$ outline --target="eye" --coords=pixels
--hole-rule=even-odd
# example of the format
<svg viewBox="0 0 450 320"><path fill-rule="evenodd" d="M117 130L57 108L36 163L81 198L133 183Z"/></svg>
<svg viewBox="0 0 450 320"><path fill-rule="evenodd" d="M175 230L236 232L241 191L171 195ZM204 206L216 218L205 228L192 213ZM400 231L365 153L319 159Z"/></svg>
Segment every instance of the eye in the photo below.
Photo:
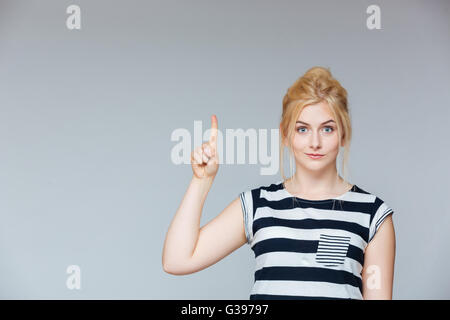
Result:
<svg viewBox="0 0 450 320"><path fill-rule="evenodd" d="M329 129L329 131L325 131L326 133L330 133L334 131L334 128L330 126L326 126L328 127L324 127L324 129ZM302 126L297 128L297 132L303 133L307 131L301 131L299 130L307 129L306 127Z"/></svg>

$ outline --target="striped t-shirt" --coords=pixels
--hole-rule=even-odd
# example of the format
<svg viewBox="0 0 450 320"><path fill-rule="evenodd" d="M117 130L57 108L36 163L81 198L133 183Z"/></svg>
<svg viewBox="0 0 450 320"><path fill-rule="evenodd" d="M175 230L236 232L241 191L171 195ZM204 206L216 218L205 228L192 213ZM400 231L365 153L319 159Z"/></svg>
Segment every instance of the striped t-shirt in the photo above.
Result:
<svg viewBox="0 0 450 320"><path fill-rule="evenodd" d="M263 186L240 193L240 198L243 211L246 238L256 258L254 278L254 282L250 295L250 300L272 299L362 299L362 273L365 249L386 217L394 211L381 199L355 185L343 195L323 200L309 200L295 197L286 190L281 180L268 186Z"/></svg>

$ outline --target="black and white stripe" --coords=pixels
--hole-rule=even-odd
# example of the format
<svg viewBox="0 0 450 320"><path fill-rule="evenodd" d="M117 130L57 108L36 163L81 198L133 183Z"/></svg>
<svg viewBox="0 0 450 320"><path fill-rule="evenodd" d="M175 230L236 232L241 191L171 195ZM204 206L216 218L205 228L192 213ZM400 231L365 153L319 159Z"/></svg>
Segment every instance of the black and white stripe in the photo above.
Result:
<svg viewBox="0 0 450 320"><path fill-rule="evenodd" d="M267 186L263 186L242 192L240 198L243 211L244 227L248 243L256 258L254 282L250 296L250 300L269 299L362 299L362 280L361 275L364 262L364 250L385 218L394 212L381 199L356 186L345 194L332 199L313 201L293 197L284 188L281 181Z"/></svg>
<svg viewBox="0 0 450 320"><path fill-rule="evenodd" d="M350 241L350 237L342 236L337 236L324 234L320 234L320 238L316 255L316 261L321 264L331 267L338 266L339 264L343 264L348 250Z"/></svg>

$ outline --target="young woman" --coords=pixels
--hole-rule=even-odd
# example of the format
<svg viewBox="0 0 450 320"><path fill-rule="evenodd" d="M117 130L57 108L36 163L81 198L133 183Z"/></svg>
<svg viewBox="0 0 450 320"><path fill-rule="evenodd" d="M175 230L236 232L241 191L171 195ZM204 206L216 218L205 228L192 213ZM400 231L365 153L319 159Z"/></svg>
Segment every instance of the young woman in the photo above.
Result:
<svg viewBox="0 0 450 320"><path fill-rule="evenodd" d="M288 89L284 98L280 127L280 151L282 180L242 192L215 218L200 228L200 219L204 202L218 170L217 139L217 118L213 115L210 140L193 151L191 155L193 177L166 235L162 259L164 270L170 274L179 275L194 273L212 265L246 243L250 245L255 254L256 264L250 300L263 299L392 299L392 293L395 251L395 235L392 218L393 211L382 199L343 179L337 172L336 161L340 148L345 147L343 167L345 171L352 131L347 102L347 92L325 67L312 67ZM291 177L286 179L283 169L283 155L285 146L290 151L291 163L295 160L296 170L291 167Z"/></svg>

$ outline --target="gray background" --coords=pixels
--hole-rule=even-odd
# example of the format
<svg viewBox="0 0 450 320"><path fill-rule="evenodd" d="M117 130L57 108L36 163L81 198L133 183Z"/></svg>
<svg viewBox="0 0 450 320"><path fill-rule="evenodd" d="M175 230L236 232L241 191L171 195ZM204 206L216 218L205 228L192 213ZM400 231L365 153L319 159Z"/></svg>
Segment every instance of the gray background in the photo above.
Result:
<svg viewBox="0 0 450 320"><path fill-rule="evenodd" d="M448 130L450 69L450 1L61 1L1 1L0 8L0 298L12 299L248 299L253 279L254 255L247 244L212 266L192 275L176 276L165 273L160 265L165 234L192 176L190 165L174 165L169 157L174 144L169 138L176 128L187 128L192 134L194 120L203 120L203 130L209 129L211 113L218 116L219 129L278 128L281 111L281 100L289 86L311 66L327 66L348 91L354 134L351 148L350 181L385 200L395 211L394 217L397 239L394 299L450 299L450 256L448 248L450 219ZM220 169L205 204L201 225L213 218L244 190L281 179L279 175L261 176L260 165L224 165ZM365 9L372 4L380 5L382 30L367 30ZM80 4L82 30L66 29L66 8L71 4ZM73 264L81 266L81 291L66 288L66 267Z"/></svg>

